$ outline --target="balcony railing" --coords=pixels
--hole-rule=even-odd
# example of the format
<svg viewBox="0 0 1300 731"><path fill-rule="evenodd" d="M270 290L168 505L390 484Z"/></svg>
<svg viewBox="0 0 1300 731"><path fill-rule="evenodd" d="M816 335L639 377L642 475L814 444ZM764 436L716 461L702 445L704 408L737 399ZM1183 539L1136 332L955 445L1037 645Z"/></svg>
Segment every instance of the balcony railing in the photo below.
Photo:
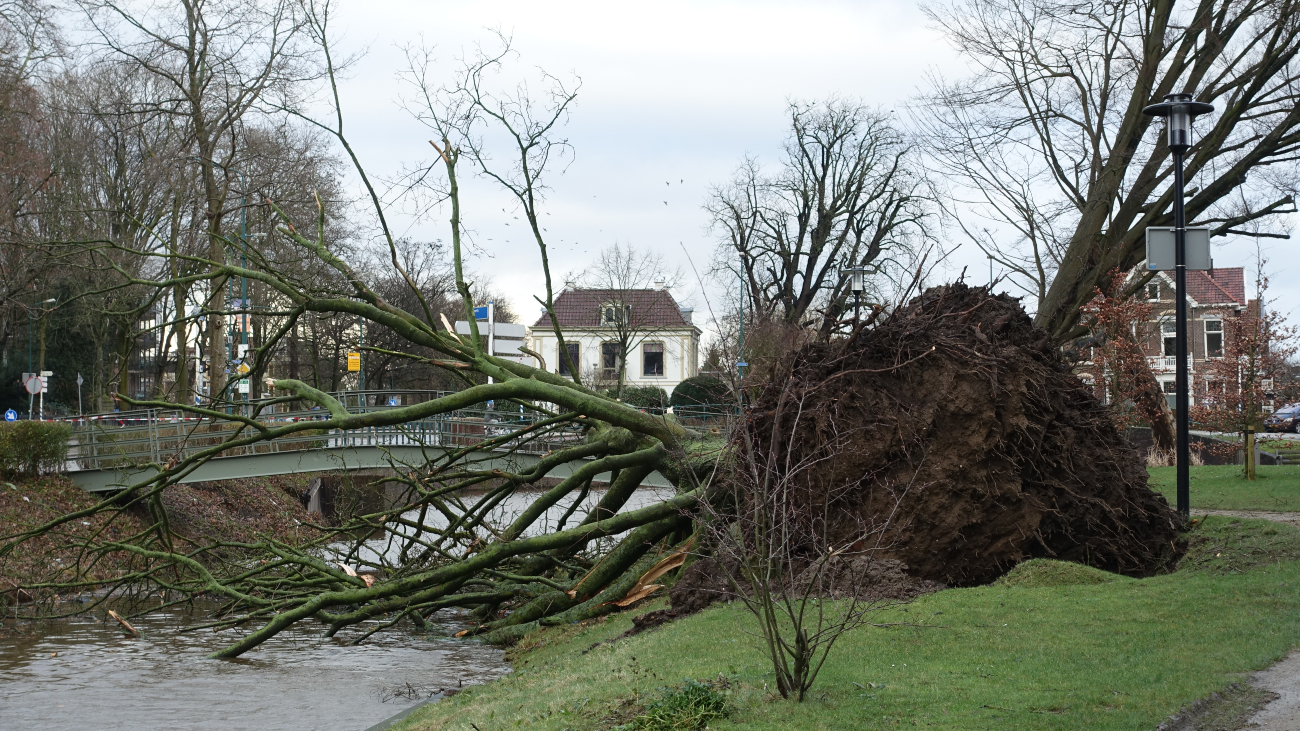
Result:
<svg viewBox="0 0 1300 731"><path fill-rule="evenodd" d="M1149 365L1153 371L1160 372L1173 372L1176 368L1176 356L1148 356ZM1188 362L1188 366L1189 372L1194 370L1193 358L1189 357Z"/></svg>

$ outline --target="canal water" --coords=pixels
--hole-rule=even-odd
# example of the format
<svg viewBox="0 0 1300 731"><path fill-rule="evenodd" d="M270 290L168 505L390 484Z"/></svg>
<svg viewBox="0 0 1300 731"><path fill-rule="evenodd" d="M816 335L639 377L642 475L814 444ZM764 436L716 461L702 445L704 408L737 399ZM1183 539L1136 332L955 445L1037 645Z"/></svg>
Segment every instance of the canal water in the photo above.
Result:
<svg viewBox="0 0 1300 731"><path fill-rule="evenodd" d="M133 621L144 636L141 640L124 636L116 624L89 617L40 623L6 623L0 634L0 731L208 731L361 731L441 691L484 683L510 671L499 650L473 640L458 640L447 636L467 626L454 620L429 625L431 632L389 631L372 636L364 645L353 647L321 639L321 626L311 623L280 634L235 661L209 660L205 656L238 638L234 631L179 633L177 629L201 617L174 610Z"/></svg>
<svg viewBox="0 0 1300 731"><path fill-rule="evenodd" d="M180 627L204 622L202 614L170 610L131 621L145 636L139 640L124 636L115 623L102 621L103 609L96 616L38 623L5 622L0 634L0 731L255 731L361 731L442 690L481 684L511 671L500 651L477 641L449 637L468 626L446 611L435 614L428 633L396 628L375 634L356 648L322 638L322 625L304 621L235 660L209 660L205 656L238 640L240 631L179 633ZM390 566L398 563L403 534L390 532L365 544L361 558ZM504 527L541 494L525 491L512 496L493 511L489 521ZM551 531L573 505L574 496L549 509L527 535ZM623 510L637 509L671 497L672 489L643 488L636 491ZM567 527L574 527L605 493L596 488L577 506ZM446 522L432 510L424 519L439 528ZM346 630L354 637L364 625ZM405 517L418 521L415 510Z"/></svg>

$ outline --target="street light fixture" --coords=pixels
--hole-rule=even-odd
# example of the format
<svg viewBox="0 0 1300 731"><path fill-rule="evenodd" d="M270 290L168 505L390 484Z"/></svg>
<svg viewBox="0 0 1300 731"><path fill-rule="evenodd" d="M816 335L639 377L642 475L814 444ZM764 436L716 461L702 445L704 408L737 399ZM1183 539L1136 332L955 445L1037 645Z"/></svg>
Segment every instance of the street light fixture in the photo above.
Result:
<svg viewBox="0 0 1300 731"><path fill-rule="evenodd" d="M1183 169L1184 155L1191 146L1191 125L1194 117L1214 111L1213 105L1194 101L1189 93L1168 94L1163 102L1148 106L1142 111L1146 114L1166 118L1167 141L1173 156L1174 184L1176 352L1176 394L1177 508L1185 518L1190 512L1189 470L1190 456L1188 425L1189 391L1187 363L1186 244L1186 227L1184 205L1184 182Z"/></svg>
<svg viewBox="0 0 1300 731"><path fill-rule="evenodd" d="M854 295L854 321L856 326L859 318L860 300L861 294L865 287L865 277L868 271L867 268L860 266L853 266L841 270L841 274L849 276L849 286Z"/></svg>

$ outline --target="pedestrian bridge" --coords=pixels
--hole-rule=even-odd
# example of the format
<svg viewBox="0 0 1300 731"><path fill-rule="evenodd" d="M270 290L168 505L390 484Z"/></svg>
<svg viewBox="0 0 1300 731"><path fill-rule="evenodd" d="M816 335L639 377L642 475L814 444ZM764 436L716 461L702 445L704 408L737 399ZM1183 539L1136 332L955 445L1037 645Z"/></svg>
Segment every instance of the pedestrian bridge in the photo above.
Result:
<svg viewBox="0 0 1300 731"><path fill-rule="evenodd" d="M344 430L307 430L291 436L230 449L206 461L182 477L178 482L191 483L300 473L418 467L445 457L448 453L482 444L485 440L504 437L532 422L524 413L486 409L460 411L398 425ZM143 410L94 415L68 420L75 426L65 475L87 492L114 492L159 473L161 465L173 464L231 438L242 425L236 422L199 418L177 411ZM499 469L512 472L529 468L545 453L572 445L582 437L577 431L546 434L532 439L518 437L473 455L472 470ZM399 392L334 394L350 413L366 413L412 405L442 395L434 392ZM328 419L326 411L282 411L258 416L258 421L274 428L290 423ZM565 478L581 463L569 463L551 471L550 477ZM667 487L671 484L656 471L645 481L646 485ZM596 481L608 481L608 473L597 476Z"/></svg>

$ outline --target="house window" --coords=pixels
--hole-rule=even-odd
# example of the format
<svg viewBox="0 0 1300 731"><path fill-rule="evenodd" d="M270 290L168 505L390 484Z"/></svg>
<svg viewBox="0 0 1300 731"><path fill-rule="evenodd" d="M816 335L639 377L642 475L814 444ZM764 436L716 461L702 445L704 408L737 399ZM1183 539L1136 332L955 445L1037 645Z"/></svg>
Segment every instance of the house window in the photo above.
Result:
<svg viewBox="0 0 1300 731"><path fill-rule="evenodd" d="M1176 355L1176 323L1171 321L1166 321L1161 324L1163 339L1163 355L1167 357L1172 357Z"/></svg>
<svg viewBox="0 0 1300 731"><path fill-rule="evenodd" d="M1158 301L1160 298L1160 286L1158 282L1151 282L1146 285L1147 301Z"/></svg>
<svg viewBox="0 0 1300 731"><path fill-rule="evenodd" d="M619 347L617 342L606 342L601 344L601 376L605 379L616 379L619 369Z"/></svg>
<svg viewBox="0 0 1300 731"><path fill-rule="evenodd" d="M664 348L663 343L643 343L642 347L643 361L643 376L664 376Z"/></svg>
<svg viewBox="0 0 1300 731"><path fill-rule="evenodd" d="M604 326L616 326L630 320L630 305L626 305L620 306L614 303L605 304L601 309L601 324Z"/></svg>
<svg viewBox="0 0 1300 731"><path fill-rule="evenodd" d="M558 364L558 374L572 377L573 374L568 366L568 362L572 362L574 366L580 368L579 351L579 343L565 343L564 347L568 354L568 360L562 357L557 355ZM559 350L557 346L557 354Z"/></svg>
<svg viewBox="0 0 1300 731"><path fill-rule="evenodd" d="M1162 391L1164 392L1168 407L1172 411L1176 411L1176 381L1169 380L1161 382Z"/></svg>
<svg viewBox="0 0 1300 731"><path fill-rule="evenodd" d="M1206 320L1204 323L1205 334L1206 354L1206 358L1218 358L1223 356L1223 343L1222 320Z"/></svg>

